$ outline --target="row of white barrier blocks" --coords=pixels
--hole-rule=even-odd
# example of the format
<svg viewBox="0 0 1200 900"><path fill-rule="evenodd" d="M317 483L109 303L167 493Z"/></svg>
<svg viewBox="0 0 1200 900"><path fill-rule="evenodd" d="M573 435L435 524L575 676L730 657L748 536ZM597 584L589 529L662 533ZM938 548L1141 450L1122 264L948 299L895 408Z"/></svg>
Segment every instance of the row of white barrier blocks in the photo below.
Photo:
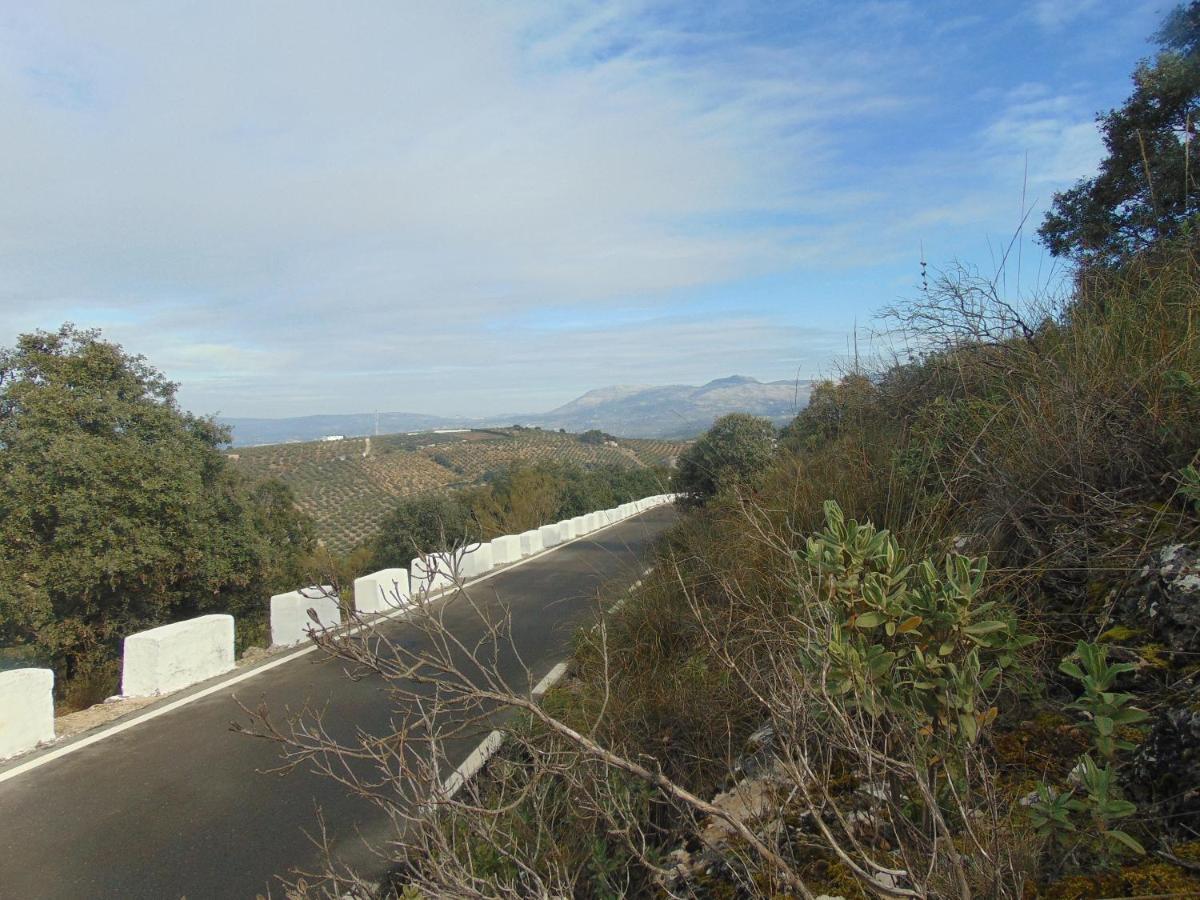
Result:
<svg viewBox="0 0 1200 900"><path fill-rule="evenodd" d="M427 596L462 581L480 577L498 566L507 565L621 521L652 507L673 500L674 496L663 494L624 504L613 509L594 512L526 531L518 535L503 535L489 542L470 545L455 553L429 553L412 560L408 570L390 569L364 576L355 581L355 608L361 614L373 614L401 609L413 604L413 597Z"/></svg>
<svg viewBox="0 0 1200 900"><path fill-rule="evenodd" d="M518 535L505 535L486 543L474 544L457 553L431 553L413 560L409 569L391 568L360 577L354 583L354 606L361 615L396 611L412 604L414 595L438 591L464 579L471 579L619 522L655 506L674 501L675 495L663 494L533 529ZM126 637L123 648L122 695L132 697L148 697L171 692L228 672L234 668L234 620L230 615L214 614L158 627ZM0 760L54 739L53 672L49 669L27 668L0 672ZM314 586L270 597L270 637L273 646L294 646L308 639L313 633L338 627L342 621L339 596L329 587Z"/></svg>

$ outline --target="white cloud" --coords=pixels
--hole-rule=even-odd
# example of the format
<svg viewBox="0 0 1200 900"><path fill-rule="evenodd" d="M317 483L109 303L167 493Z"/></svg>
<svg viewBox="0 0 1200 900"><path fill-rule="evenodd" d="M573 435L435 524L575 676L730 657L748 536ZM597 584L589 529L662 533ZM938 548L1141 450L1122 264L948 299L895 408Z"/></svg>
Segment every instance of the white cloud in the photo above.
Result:
<svg viewBox="0 0 1200 900"><path fill-rule="evenodd" d="M789 246L780 234L710 235L681 225L774 206L805 189L807 179L776 154L790 144L797 155L820 156L820 124L876 97L859 85L746 71L740 83L702 77L684 94L672 80L680 74L651 59L619 58L585 68L529 67L516 53L522 23L512 14L452 3L425 8L381 6L368 15L333 16L324 5L237 5L170 10L151 5L89 14L90 5L63 11L50 38L12 37L1 107L12 136L2 149L4 170L21 175L0 212L5 267L35 266L38 282L6 285L8 292L36 290L50 296L191 292L226 297L303 292L353 291L339 302L396 301L425 310L477 308L496 284L510 289L510 302L570 301L724 279L776 262ZM45 57L95 100L82 108L46 102L31 68ZM783 138L795 101L815 126ZM57 270L50 261L68 251L77 264Z"/></svg>
<svg viewBox="0 0 1200 900"><path fill-rule="evenodd" d="M1025 151L1038 192L1063 186L1093 164L1096 145L1085 102L1063 89L998 85L995 111L969 127L928 136L957 66L971 66L972 44L996 26L954 8L907 2L682 6L636 1L407 4L368 1L345 8L310 2L98 5L80 0L15 7L0 18L0 195L0 332L6 335L71 319L101 326L184 382L183 397L200 409L246 414L345 408L377 390L392 408L423 409L425 400L476 414L523 390L533 409L539 372L563 371L546 396L617 380L702 379L735 371L775 378L799 358L814 371L844 343L830 322L846 304L807 278L889 266L879 302L889 301L900 270L928 234L991 227L1019 185ZM695 298L784 273L806 292L762 310L727 303L714 313ZM632 326L545 332L514 325L547 310L630 310L646 313ZM1035 5L1029 10L1049 29L1058 14Z"/></svg>

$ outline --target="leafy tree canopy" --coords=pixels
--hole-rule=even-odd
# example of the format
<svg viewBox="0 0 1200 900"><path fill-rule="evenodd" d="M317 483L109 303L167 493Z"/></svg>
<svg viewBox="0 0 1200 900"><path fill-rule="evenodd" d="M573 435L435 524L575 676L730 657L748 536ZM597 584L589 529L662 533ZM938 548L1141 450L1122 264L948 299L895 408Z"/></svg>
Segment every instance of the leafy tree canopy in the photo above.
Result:
<svg viewBox="0 0 1200 900"><path fill-rule="evenodd" d="M293 587L300 557L314 545L310 523L295 508L289 489L277 482L251 486L228 466L218 448L229 437L214 421L181 411L174 400L176 387L146 362L101 339L98 332L78 330L69 324L52 333L40 332L20 336L14 348L0 350L0 585L0 646L30 648L67 678L113 667L121 638L133 631L207 612L261 613L272 590Z"/></svg>
<svg viewBox="0 0 1200 900"><path fill-rule="evenodd" d="M373 564L380 568L389 567L405 567L418 554L441 550L466 541L479 539L479 529L473 519L470 507L455 494L431 493L405 499L400 502L384 520L374 544Z"/></svg>
<svg viewBox="0 0 1200 900"><path fill-rule="evenodd" d="M1170 12L1156 38L1162 50L1154 60L1141 62L1133 74L1134 91L1123 106L1097 117L1107 152L1096 177L1079 181L1074 187L1057 195L1038 233L1053 255L1070 258L1085 264L1114 264L1162 239L1191 233L1200 205L1197 189L1195 136L1197 107L1200 100L1200 0L1195 0Z"/></svg>
<svg viewBox="0 0 1200 900"><path fill-rule="evenodd" d="M776 429L769 420L744 413L734 413L722 417L694 444L680 456L673 489L691 498L692 503L702 503L723 488L735 482L751 479L766 468L774 455L777 439Z"/></svg>

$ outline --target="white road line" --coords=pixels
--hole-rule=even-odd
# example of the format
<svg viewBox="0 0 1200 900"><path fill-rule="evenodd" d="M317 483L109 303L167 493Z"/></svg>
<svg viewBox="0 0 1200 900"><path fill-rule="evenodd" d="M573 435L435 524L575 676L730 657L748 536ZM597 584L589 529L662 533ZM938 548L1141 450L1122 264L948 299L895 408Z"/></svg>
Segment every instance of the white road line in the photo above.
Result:
<svg viewBox="0 0 1200 900"><path fill-rule="evenodd" d="M555 665L541 680L533 689L532 694L533 699L538 700L542 698L567 671L567 661L562 661Z"/></svg>
<svg viewBox="0 0 1200 900"><path fill-rule="evenodd" d="M450 799L479 772L486 763L500 748L504 741L504 733L499 730L493 730L443 782L440 793L443 799ZM562 677L567 672L568 664L565 660L556 664L538 683L533 689L531 695L534 700L540 700Z"/></svg>
<svg viewBox="0 0 1200 900"><path fill-rule="evenodd" d="M219 692L319 649L315 643L264 664L257 666L164 705L109 726L0 772L0 784L120 733L174 711L195 701ZM474 585L538 559L561 548L593 536L612 527L637 518L644 513L607 525L588 534L566 541L473 579L469 584ZM366 623L348 628L342 636L351 636L366 628L410 613L414 607L407 606L371 619ZM428 594L430 598L458 589L458 585L451 585Z"/></svg>
<svg viewBox="0 0 1200 900"><path fill-rule="evenodd" d="M451 799L470 779L474 777L488 760L503 745L504 735L500 730L493 730L468 756L444 782L441 788L441 794L444 799ZM532 699L538 701L561 679L568 669L568 661L564 660L556 664L537 684L531 692ZM626 600L643 582L639 579L628 587L626 595L622 597L610 608L610 612L616 612ZM644 578L654 570L652 565L641 572Z"/></svg>
<svg viewBox="0 0 1200 900"><path fill-rule="evenodd" d="M468 756L443 783L441 790L441 797L448 800L452 798L483 766L500 747L504 740L504 733L498 730L493 730Z"/></svg>

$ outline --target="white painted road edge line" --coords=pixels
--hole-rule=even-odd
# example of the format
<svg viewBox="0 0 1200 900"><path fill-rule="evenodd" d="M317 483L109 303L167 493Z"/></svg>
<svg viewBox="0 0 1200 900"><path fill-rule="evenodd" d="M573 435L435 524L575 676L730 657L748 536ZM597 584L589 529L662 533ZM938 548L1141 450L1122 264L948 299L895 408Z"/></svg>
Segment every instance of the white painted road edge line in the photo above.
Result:
<svg viewBox="0 0 1200 900"><path fill-rule="evenodd" d="M19 764L0 773L0 784L110 737L176 710L190 703L221 691L319 649L316 644L312 644L250 669L162 706L104 728ZM469 582L473 585L537 559L556 550L587 538L627 521L638 518L640 515L612 523L590 533L559 544L485 574ZM366 623L346 629L343 636L350 636L364 629L410 613L413 607L408 606L380 615ZM428 599L452 589L457 590L459 586L451 585L429 594Z"/></svg>
<svg viewBox="0 0 1200 900"><path fill-rule="evenodd" d="M498 730L493 730L443 782L440 793L443 799L450 799L478 772L503 744L504 734ZM532 690L531 695L534 701L540 701L551 688L561 679L568 669L568 661L564 660L556 664L537 684ZM642 583L641 578L628 587L626 594L610 607L610 612L616 612ZM646 568L642 573L643 578L649 575L653 570L652 566Z"/></svg>
<svg viewBox="0 0 1200 900"><path fill-rule="evenodd" d="M634 591L642 585L642 579L641 578L630 585L625 595L621 597L606 611L609 616L616 613L622 608ZM652 566L645 569L642 573L642 578L646 578L653 570Z"/></svg>
<svg viewBox="0 0 1200 900"><path fill-rule="evenodd" d="M468 782L475 776L503 744L505 736L500 730L493 730L444 781L440 790L440 799L449 800ZM565 660L554 665L532 690L532 699L538 701L558 682L567 671L568 664Z"/></svg>
<svg viewBox="0 0 1200 900"><path fill-rule="evenodd" d="M444 781L440 790L441 799L450 800L483 766L501 746L504 740L504 733L498 730L493 730Z"/></svg>
<svg viewBox="0 0 1200 900"><path fill-rule="evenodd" d="M533 689L532 694L532 698L536 701L541 699L567 671L568 663L565 661L561 661L554 666L538 683Z"/></svg>

